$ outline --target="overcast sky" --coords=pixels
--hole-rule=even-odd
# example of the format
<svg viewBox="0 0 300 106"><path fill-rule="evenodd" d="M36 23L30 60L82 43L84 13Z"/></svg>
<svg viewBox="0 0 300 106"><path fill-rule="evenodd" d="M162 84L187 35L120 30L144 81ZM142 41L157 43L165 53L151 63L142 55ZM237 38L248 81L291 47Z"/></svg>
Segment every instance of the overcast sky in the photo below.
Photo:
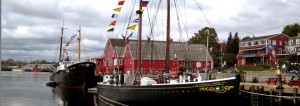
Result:
<svg viewBox="0 0 300 106"><path fill-rule="evenodd" d="M130 14L125 7L130 4L126 2L132 2L135 0L126 0L122 10L119 14L121 16L117 18L117 24L114 32L107 32L108 29L112 27L108 25L115 19L111 19L111 15L116 13L113 9L118 7L118 0L29 0L2 0L1 12L2 30L1 34L2 38L1 42L2 46L2 60L12 58L15 60L24 60L28 61L37 60L58 61L60 28L64 19L64 25L67 29L64 30L64 39L69 40L72 35L77 33L78 26L81 25L82 45L82 50L87 52L81 55L84 57L100 57L102 54L108 38L121 38L121 34L124 32L122 27L126 14ZM238 32L240 38L250 35L260 36L281 33L284 26L291 24L300 22L300 0L177 0L180 13L179 17L181 21L182 35L179 33L177 20L175 10L176 4L172 3L171 37L176 41L185 41L192 37L197 31L207 26L213 27L217 31L220 42L226 41L229 31L233 33ZM158 40L165 40L164 25L160 23L165 22L165 13L159 11L157 14L156 32L154 32L153 39ZM143 21L148 21L147 16L153 17L154 11L159 0L149 0L148 9L146 9L143 15ZM75 39L67 49L69 54L73 55ZM144 28L142 39L146 39L149 28ZM131 39L136 39L136 28ZM161 5L161 10L165 10L165 5ZM163 0L163 4L167 0ZM136 16L132 14L133 18ZM205 17L207 18L208 22L206 21ZM146 27L148 25L142 24Z"/></svg>

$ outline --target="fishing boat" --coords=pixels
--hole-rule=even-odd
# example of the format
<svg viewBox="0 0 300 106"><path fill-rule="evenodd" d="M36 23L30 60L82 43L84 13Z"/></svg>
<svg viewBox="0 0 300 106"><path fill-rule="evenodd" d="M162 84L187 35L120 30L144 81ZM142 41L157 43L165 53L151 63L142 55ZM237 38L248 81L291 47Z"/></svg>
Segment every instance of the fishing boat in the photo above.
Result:
<svg viewBox="0 0 300 106"><path fill-rule="evenodd" d="M41 66L40 68L38 64L35 64L37 65L33 65L35 66L31 68L30 71L31 72L42 72Z"/></svg>
<svg viewBox="0 0 300 106"><path fill-rule="evenodd" d="M203 80L199 72L195 80L186 80L190 77L184 77L183 78L184 74L179 74L179 78L175 79L170 79L169 75L170 45L170 0L167 0L167 30L165 47L166 49L165 64L165 68L161 75L165 80L162 82L152 78L153 77L146 76L141 73L141 22L139 22L138 47L138 68L135 75L131 76L126 72L119 70L112 75L104 75L103 81L97 83L97 90L98 98L102 101L106 103L111 105L134 106L155 106L162 105L179 106L198 105L205 104L213 106L219 105L238 106L237 102L239 95L240 75L239 73L233 76L225 78L207 80ZM129 78L134 79L133 83L124 84ZM140 14L138 19L142 20L142 15ZM207 51L206 53L202 55L208 55ZM141 11L141 5L140 8Z"/></svg>
<svg viewBox="0 0 300 106"><path fill-rule="evenodd" d="M56 86L62 87L75 88L82 88L87 89L91 87L96 87L96 84L99 78L98 79L95 75L96 64L93 62L80 61L80 43L81 37L80 39L81 34L80 30L80 26L78 30L77 30L79 34L77 39L78 45L77 51L78 55L78 59L77 60L73 59L70 59L68 55L65 59L61 59L63 58L62 53L62 45L63 33L64 27L61 27L61 37L60 48L59 59L59 63L56 69L52 73L49 80L54 82Z"/></svg>

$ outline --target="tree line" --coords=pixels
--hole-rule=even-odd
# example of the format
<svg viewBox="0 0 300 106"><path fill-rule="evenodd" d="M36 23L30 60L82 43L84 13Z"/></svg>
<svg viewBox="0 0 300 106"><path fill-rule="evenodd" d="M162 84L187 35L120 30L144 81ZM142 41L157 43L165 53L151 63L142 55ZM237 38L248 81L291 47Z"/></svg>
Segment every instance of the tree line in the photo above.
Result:
<svg viewBox="0 0 300 106"><path fill-rule="evenodd" d="M28 64L54 64L58 62L49 62L45 60L35 60L28 62L29 61L15 60L11 58L10 58L6 60L1 60L1 64L3 67L12 66L18 66L20 68L25 65Z"/></svg>

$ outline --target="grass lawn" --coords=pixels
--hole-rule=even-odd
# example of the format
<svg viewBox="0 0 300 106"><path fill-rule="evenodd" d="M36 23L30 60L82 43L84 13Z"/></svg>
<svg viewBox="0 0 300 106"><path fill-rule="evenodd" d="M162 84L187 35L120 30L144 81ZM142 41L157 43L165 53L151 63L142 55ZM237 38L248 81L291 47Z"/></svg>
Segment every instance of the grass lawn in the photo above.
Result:
<svg viewBox="0 0 300 106"><path fill-rule="evenodd" d="M264 67L260 66L239 66L236 68L240 71L268 71L273 72L277 70L275 69L268 69ZM234 67L232 67L230 68L225 70L229 70L234 69Z"/></svg>

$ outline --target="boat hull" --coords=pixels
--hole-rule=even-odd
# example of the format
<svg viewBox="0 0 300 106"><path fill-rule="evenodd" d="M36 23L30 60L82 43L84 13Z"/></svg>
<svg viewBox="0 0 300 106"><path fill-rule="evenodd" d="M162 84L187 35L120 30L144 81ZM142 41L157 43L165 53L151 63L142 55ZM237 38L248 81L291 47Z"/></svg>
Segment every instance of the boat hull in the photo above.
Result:
<svg viewBox="0 0 300 106"><path fill-rule="evenodd" d="M38 68L35 68L31 69L31 72L42 72L42 70Z"/></svg>
<svg viewBox="0 0 300 106"><path fill-rule="evenodd" d="M12 71L23 72L25 70L19 69L12 69Z"/></svg>
<svg viewBox="0 0 300 106"><path fill-rule="evenodd" d="M157 105L161 104L176 105L182 104L189 105L202 103L205 104L218 105L222 105L226 104L231 106L233 105L238 105L229 101L237 101L239 94L239 78L232 78L234 79L220 80L216 80L200 82L194 82L182 84L170 84L162 85L164 84L159 85L145 86L115 86L98 84L97 87L98 95L99 99L112 104L116 103L119 105L127 105L134 106L134 105L138 106L143 105L143 106L148 105ZM210 103L210 101L215 101L217 102Z"/></svg>
<svg viewBox="0 0 300 106"><path fill-rule="evenodd" d="M56 72L53 72L52 77L53 81L55 82L57 86L63 87L76 88L83 88L96 87L97 79L96 75L95 77L95 72L96 64L92 62L81 62L79 63L73 64L65 68L65 70L60 70Z"/></svg>

